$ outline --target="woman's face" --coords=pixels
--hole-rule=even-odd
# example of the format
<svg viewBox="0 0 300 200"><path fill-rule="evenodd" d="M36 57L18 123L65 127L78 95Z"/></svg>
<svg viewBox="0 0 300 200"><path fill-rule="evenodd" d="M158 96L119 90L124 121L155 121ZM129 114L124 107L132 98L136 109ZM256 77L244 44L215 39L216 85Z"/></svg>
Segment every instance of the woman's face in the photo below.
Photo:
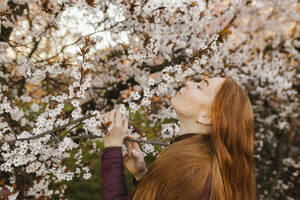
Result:
<svg viewBox="0 0 300 200"><path fill-rule="evenodd" d="M210 109L216 95L223 82L225 81L225 78L216 77L216 78L207 79L200 82L196 82L186 81L185 87L181 88L171 100L171 104L173 108L174 108L176 112L178 117L182 117L195 119L202 113L206 113L210 114Z"/></svg>

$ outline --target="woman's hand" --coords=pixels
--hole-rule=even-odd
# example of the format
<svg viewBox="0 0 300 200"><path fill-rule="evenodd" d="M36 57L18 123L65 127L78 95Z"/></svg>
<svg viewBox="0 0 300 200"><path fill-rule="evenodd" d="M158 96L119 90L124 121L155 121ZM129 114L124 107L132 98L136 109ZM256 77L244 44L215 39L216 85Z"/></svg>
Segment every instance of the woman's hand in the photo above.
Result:
<svg viewBox="0 0 300 200"><path fill-rule="evenodd" d="M126 117L122 115L119 109L115 110L113 110L101 116L100 115L100 120L103 119L105 123L106 122L110 121L113 123L109 126L112 126L112 128L109 134L105 135L103 133L102 137L104 142L104 149L105 147L114 146L122 146L124 139L128 130L128 121Z"/></svg>
<svg viewBox="0 0 300 200"><path fill-rule="evenodd" d="M135 142L125 141L128 151L128 154L124 155L124 151L123 154L124 158L123 160L124 164L129 171L134 175L137 181L141 180L143 177L147 172L148 171L144 160L144 156L137 142ZM129 138L133 138L132 136L128 136Z"/></svg>

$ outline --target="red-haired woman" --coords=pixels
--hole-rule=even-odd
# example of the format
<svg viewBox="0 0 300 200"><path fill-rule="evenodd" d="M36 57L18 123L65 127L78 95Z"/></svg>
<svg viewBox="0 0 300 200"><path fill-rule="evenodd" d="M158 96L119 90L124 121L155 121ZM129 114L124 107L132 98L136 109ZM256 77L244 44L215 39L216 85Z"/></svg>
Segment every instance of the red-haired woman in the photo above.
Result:
<svg viewBox="0 0 300 200"><path fill-rule="evenodd" d="M127 199L142 200L255 200L254 158L253 160L254 148L253 144L254 130L253 113L250 101L246 93L231 77L223 78L216 77L198 82L187 82L185 87L180 90L171 100L171 104L175 111L180 122L180 133L171 140L170 144L161 151L156 159L147 170L142 153L137 143L133 142L126 142L130 154L123 158L121 146L128 127L127 120L118 112L113 111L105 115L107 120L115 120L116 126L109 135L103 137L105 147L102 156L102 192L104 200L123 200ZM134 193L128 196L123 168L123 163L135 177L134 182L136 186Z"/></svg>

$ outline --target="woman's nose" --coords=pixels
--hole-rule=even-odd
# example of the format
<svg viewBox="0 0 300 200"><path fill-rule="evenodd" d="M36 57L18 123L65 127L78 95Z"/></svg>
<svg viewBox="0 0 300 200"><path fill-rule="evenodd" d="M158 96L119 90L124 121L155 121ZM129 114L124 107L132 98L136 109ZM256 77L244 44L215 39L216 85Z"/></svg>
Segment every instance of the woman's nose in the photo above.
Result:
<svg viewBox="0 0 300 200"><path fill-rule="evenodd" d="M192 83L191 81L187 81L185 85L187 88L191 88L190 87Z"/></svg>

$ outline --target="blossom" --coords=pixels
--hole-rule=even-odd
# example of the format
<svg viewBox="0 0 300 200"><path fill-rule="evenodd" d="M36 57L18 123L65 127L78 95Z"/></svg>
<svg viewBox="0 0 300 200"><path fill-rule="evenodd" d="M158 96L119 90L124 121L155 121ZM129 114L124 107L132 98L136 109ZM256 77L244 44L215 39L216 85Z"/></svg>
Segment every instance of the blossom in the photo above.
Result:
<svg viewBox="0 0 300 200"><path fill-rule="evenodd" d="M38 112L39 108L39 105L37 103L33 103L31 106L31 110L35 112Z"/></svg>
<svg viewBox="0 0 300 200"><path fill-rule="evenodd" d="M82 64L82 68L85 70L92 68L92 65L90 63L86 63L86 62Z"/></svg>
<svg viewBox="0 0 300 200"><path fill-rule="evenodd" d="M83 178L87 180L87 179L91 179L89 178L93 175L90 173L85 173L83 176Z"/></svg>
<svg viewBox="0 0 300 200"><path fill-rule="evenodd" d="M134 100L139 100L141 96L137 93L139 92L134 92L130 95L132 96Z"/></svg>
<svg viewBox="0 0 300 200"><path fill-rule="evenodd" d="M73 140L67 137L64 138L64 139L59 145L58 149L62 152L64 152L66 150L72 150L72 149L77 147L78 146L77 144L73 142Z"/></svg>
<svg viewBox="0 0 300 200"><path fill-rule="evenodd" d="M149 86L154 85L155 84L155 80L154 79L150 77L149 82Z"/></svg>

